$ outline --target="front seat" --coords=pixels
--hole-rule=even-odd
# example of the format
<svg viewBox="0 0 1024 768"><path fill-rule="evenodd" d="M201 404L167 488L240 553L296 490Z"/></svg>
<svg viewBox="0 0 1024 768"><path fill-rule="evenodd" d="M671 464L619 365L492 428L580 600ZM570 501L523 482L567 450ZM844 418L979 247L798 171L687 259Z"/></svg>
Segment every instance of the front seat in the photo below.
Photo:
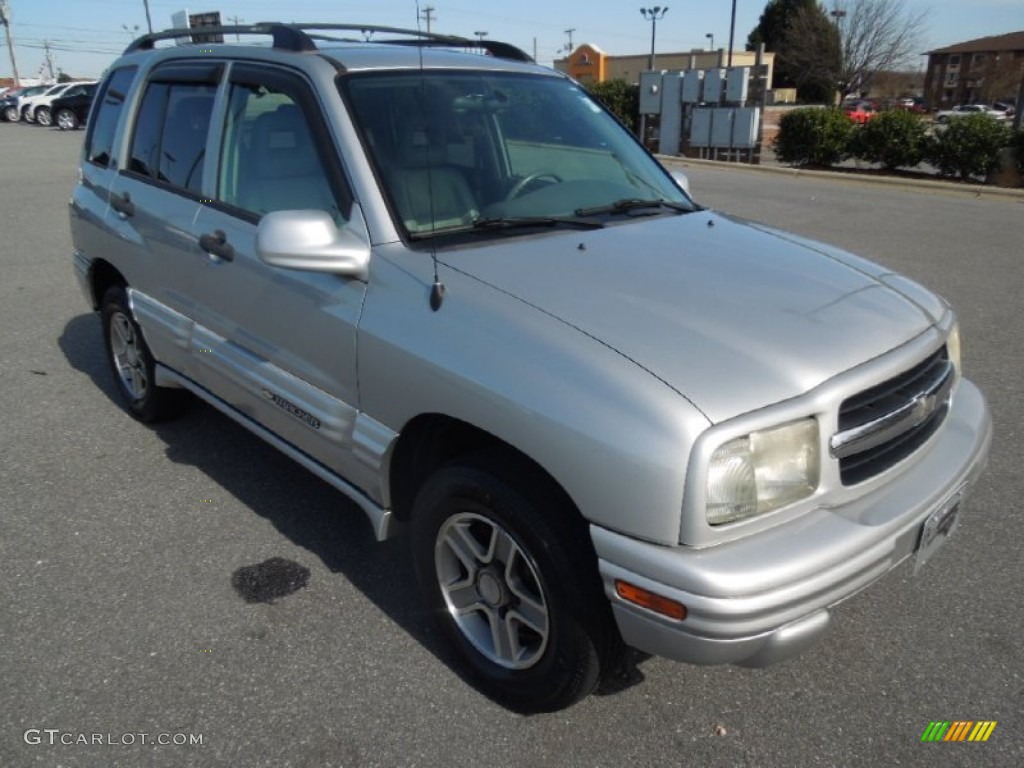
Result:
<svg viewBox="0 0 1024 768"><path fill-rule="evenodd" d="M447 149L442 136L434 129L421 123L409 123L401 131L398 143L396 161L389 175L394 198L400 216L411 234L470 224L479 217L477 203L466 179L461 170L447 162Z"/></svg>

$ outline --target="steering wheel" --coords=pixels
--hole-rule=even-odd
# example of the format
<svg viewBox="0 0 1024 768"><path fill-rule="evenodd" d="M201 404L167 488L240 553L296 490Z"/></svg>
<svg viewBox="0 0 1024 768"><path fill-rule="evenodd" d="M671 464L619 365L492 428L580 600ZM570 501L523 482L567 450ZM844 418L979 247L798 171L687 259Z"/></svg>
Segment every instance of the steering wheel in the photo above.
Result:
<svg viewBox="0 0 1024 768"><path fill-rule="evenodd" d="M554 172L540 171L526 176L515 183L506 196L505 200L511 200L521 196L526 189L535 182L542 180L549 180L553 183L560 183L564 180Z"/></svg>

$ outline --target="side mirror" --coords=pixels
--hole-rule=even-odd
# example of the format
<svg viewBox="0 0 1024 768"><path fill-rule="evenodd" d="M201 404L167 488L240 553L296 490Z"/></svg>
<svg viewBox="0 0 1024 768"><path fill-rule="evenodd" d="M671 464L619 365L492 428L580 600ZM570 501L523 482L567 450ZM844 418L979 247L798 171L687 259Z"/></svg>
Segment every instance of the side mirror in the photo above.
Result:
<svg viewBox="0 0 1024 768"><path fill-rule="evenodd" d="M340 229L328 212L320 210L286 210L267 213L260 219L256 236L256 250L260 259L267 264L288 269L331 273L367 281L371 249L368 240L356 232L360 229L357 223L363 221L357 207L353 205L353 219L349 226Z"/></svg>
<svg viewBox="0 0 1024 768"><path fill-rule="evenodd" d="M673 170L670 174L677 186L689 196L692 197L688 178L686 174L677 170Z"/></svg>

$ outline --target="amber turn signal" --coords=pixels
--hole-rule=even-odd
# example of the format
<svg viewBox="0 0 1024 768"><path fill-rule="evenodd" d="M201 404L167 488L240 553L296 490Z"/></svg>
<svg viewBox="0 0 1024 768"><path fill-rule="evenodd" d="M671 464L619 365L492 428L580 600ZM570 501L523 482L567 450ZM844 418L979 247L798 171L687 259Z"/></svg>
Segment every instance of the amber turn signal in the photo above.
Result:
<svg viewBox="0 0 1024 768"><path fill-rule="evenodd" d="M625 600L660 614L676 620L684 620L688 611L684 605L676 601L656 594L647 590L620 580L616 580L615 585L618 596Z"/></svg>

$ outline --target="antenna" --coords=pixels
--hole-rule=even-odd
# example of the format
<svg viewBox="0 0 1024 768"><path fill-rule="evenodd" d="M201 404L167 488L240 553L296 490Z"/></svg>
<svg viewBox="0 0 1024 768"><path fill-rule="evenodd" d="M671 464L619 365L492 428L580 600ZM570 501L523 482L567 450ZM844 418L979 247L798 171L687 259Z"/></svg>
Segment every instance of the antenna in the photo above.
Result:
<svg viewBox="0 0 1024 768"><path fill-rule="evenodd" d="M429 245L433 268L433 281L429 301L431 309L435 312L441 308L445 293L445 287L439 278L437 252L433 237ZM436 226L436 220L434 208L432 165L432 160L428 150L427 171L427 183L432 234ZM418 46L418 58L420 74L421 98L421 107L424 111L425 118L428 105L424 73L423 54L423 46ZM417 29L419 30L420 18L426 18L429 27L433 7L427 7L425 17L419 11L419 0L416 0L417 16Z"/></svg>

